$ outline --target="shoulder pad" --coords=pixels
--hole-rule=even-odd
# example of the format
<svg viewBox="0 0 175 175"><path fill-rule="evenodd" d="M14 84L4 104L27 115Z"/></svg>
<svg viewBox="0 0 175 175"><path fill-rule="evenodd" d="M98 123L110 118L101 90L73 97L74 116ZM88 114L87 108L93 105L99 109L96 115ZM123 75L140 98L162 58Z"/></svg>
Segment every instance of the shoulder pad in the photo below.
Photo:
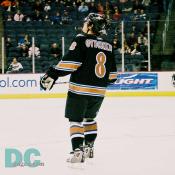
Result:
<svg viewBox="0 0 175 175"><path fill-rule="evenodd" d="M83 36L85 36L81 33L80 33L75 37Z"/></svg>
<svg viewBox="0 0 175 175"><path fill-rule="evenodd" d="M76 37L84 37L86 35L81 34L77 34Z"/></svg>
<svg viewBox="0 0 175 175"><path fill-rule="evenodd" d="M80 34L76 35L76 36L74 40L78 42L84 42L85 38L85 35L81 34Z"/></svg>

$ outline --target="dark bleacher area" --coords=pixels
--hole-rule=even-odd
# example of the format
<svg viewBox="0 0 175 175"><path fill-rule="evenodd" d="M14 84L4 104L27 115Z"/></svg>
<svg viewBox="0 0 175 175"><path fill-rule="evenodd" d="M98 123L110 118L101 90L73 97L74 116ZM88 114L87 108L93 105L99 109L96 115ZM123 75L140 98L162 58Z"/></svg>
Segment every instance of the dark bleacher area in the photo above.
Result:
<svg viewBox="0 0 175 175"><path fill-rule="evenodd" d="M108 6L106 1L95 1L95 8L91 7L90 3L86 3L89 7L89 11L82 13L78 12L78 7L80 4L76 1L53 1L55 0L47 1L38 1L41 3L36 3L37 1L28 0L19 2L16 0L13 6L10 11L4 7L0 7L3 11L4 27L4 35L6 39L6 57L7 67L11 62L13 57L17 57L19 62L21 62L24 68L23 72L29 73L32 72L32 59L26 55L21 53L21 49L18 47L19 43L19 38L28 35L29 42L27 46L29 48L32 42L32 37L34 37L36 46L40 48L40 57L36 58L36 72L38 73L46 71L50 65L57 64L61 57L55 59L50 53L51 43L57 43L61 49L61 38L65 37L65 51L67 51L72 40L76 35L78 33L84 18L89 12L95 12L107 14L107 17L110 23L108 30L108 35L106 38L113 43L116 38L117 40L117 46L115 46L115 51L116 64L119 69L121 68L121 21L124 21L125 27L125 34L126 44L130 43L129 47L134 50L134 43L130 42L130 34L134 32L137 39L141 32L147 38L146 29L146 20L152 20L151 25L151 40L153 43L156 26L156 21L159 17L160 11L160 3L155 3L158 1L153 1L148 7L141 4L137 7L135 3L132 4L132 10L128 12L122 11L124 7L131 4L122 4L118 1L109 1ZM125 53L125 65L126 71L143 71L147 69L147 48L144 44L138 44L137 48L140 54ZM62 17L67 11L70 19L67 23L60 19L55 20L54 16L58 11ZM14 21L14 16L18 10L20 10L24 17L22 21ZM119 10L120 14L120 18L117 20L113 18L116 6ZM51 10L47 12L44 9L46 3L50 4ZM39 11L40 17L36 18L35 13L36 9ZM140 14L140 9L144 9L145 16ZM138 8L138 14L135 14L134 10ZM100 11L100 4L103 8L103 12ZM7 38L10 38L8 43ZM10 17L13 20L9 20Z"/></svg>
<svg viewBox="0 0 175 175"><path fill-rule="evenodd" d="M35 39L35 44L39 47L40 51L40 56L38 59L36 56L36 72L43 72L48 69L50 65L58 63L59 59L51 56L50 53L51 44L54 43L58 43L61 48L61 37L65 36L65 39L66 49L75 35L74 25L69 25L63 26L65 27L52 25L51 26L50 22L44 22L40 21L34 22L18 22L6 21L5 24L5 33L6 37L10 37L11 38L12 44L10 48L8 48L8 52L6 52L7 60L7 62L8 66L13 57L17 57L24 67L24 72L31 72L31 61L32 59L22 55L19 48L17 47L18 45L18 39L17 39L20 35L24 36L24 34L28 34L29 35L30 43L32 43L32 37L36 38Z"/></svg>

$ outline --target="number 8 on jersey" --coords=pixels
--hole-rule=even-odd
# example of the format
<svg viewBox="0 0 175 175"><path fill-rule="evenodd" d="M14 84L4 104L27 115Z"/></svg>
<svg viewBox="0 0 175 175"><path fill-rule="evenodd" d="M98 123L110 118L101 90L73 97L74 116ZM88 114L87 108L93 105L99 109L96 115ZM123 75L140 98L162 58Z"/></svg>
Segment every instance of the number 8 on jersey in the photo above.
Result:
<svg viewBox="0 0 175 175"><path fill-rule="evenodd" d="M99 52L96 56L97 65L96 63L95 68L95 73L97 77L102 78L104 77L106 73L106 69L105 65L106 61L106 56L103 52Z"/></svg>

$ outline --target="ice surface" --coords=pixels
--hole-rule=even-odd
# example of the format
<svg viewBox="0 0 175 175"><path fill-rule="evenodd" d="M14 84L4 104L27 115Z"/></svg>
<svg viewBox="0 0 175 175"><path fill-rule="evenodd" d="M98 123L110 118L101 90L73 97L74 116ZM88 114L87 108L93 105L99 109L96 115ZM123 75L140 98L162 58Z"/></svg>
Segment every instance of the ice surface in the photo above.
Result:
<svg viewBox="0 0 175 175"><path fill-rule="evenodd" d="M106 98L99 113L97 118L99 134L95 147L95 158L82 165L71 167L65 161L70 150L69 129L68 121L64 117L65 99L41 99L19 100L0 100L0 171L0 175L83 175L168 175L175 175L175 97L118 97L116 98ZM42 153L40 158L44 165L34 168L27 167L5 168L5 148L15 148L23 152L29 148L37 148Z"/></svg>

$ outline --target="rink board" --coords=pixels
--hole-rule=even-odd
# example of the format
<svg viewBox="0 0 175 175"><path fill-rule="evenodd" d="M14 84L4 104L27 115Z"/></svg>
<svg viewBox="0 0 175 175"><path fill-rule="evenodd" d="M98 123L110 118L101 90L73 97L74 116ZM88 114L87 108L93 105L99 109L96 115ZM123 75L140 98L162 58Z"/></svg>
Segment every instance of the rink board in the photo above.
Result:
<svg viewBox="0 0 175 175"><path fill-rule="evenodd" d="M118 73L118 81L115 82L115 84L109 86L106 95L108 97L116 97L121 96L119 97L136 96L175 96L175 72L139 72L131 73L125 72L127 73ZM69 84L69 76L63 77L58 79L57 83L52 90L47 92L43 91L40 87L40 80L43 74L5 74L0 76L0 99L7 99L40 98L65 98L68 90Z"/></svg>
<svg viewBox="0 0 175 175"><path fill-rule="evenodd" d="M106 95L106 97L139 97L154 96L154 97L158 96L162 97L167 96L172 97L170 96L174 97L175 96L175 92L107 92ZM46 98L66 98L67 94L66 93L62 93L54 94L50 93L52 94L10 94L0 95L0 99L30 99L39 98L37 99Z"/></svg>

